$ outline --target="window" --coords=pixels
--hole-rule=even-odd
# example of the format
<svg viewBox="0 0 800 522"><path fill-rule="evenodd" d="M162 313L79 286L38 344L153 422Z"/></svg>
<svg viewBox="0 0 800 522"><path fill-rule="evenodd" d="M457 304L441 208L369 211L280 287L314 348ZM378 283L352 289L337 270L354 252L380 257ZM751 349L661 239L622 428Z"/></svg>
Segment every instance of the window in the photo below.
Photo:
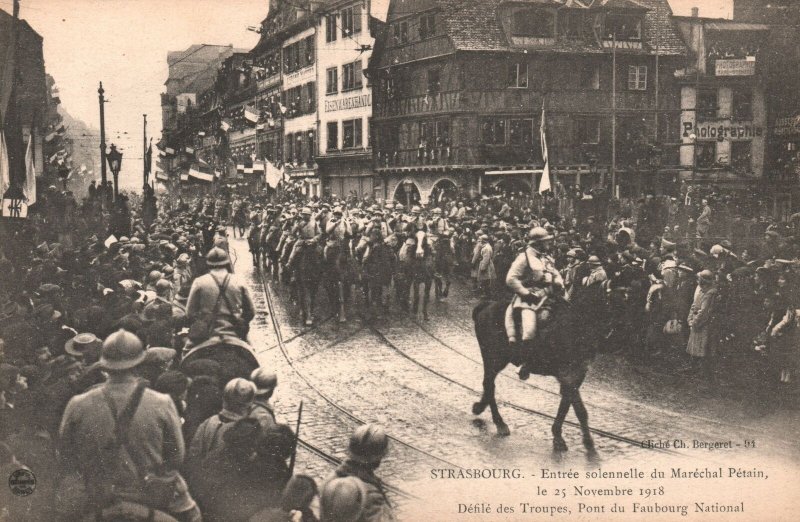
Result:
<svg viewBox="0 0 800 522"><path fill-rule="evenodd" d="M339 127L338 122L327 122L327 151L337 150L339 148L338 141L338 133Z"/></svg>
<svg viewBox="0 0 800 522"><path fill-rule="evenodd" d="M362 29L361 10L361 5L357 5L341 10L342 30L342 36L345 37L360 33Z"/></svg>
<svg viewBox="0 0 800 522"><path fill-rule="evenodd" d="M434 94L440 92L441 88L440 69L429 69L427 72L427 94Z"/></svg>
<svg viewBox="0 0 800 522"><path fill-rule="evenodd" d="M580 74L580 79L579 88L586 90L599 90L599 66L596 64L584 64L581 69Z"/></svg>
<svg viewBox="0 0 800 522"><path fill-rule="evenodd" d="M312 35L305 38L305 53L303 67L313 64L315 61L315 45L314 36Z"/></svg>
<svg viewBox="0 0 800 522"><path fill-rule="evenodd" d="M331 67L326 70L326 94L330 95L338 93L338 67Z"/></svg>
<svg viewBox="0 0 800 522"><path fill-rule="evenodd" d="M325 17L326 27L326 42L332 42L337 40L337 32L336 15L332 14Z"/></svg>
<svg viewBox="0 0 800 522"><path fill-rule="evenodd" d="M512 36L519 37L553 37L554 22L553 14L548 11L540 9L525 9L515 12L512 19Z"/></svg>
<svg viewBox="0 0 800 522"><path fill-rule="evenodd" d="M717 108L718 102L716 90L701 90L697 96L697 118L699 121L703 121L717 118Z"/></svg>
<svg viewBox="0 0 800 522"><path fill-rule="evenodd" d="M710 168L716 163L716 143L712 141L696 141L696 164L698 168Z"/></svg>
<svg viewBox="0 0 800 522"><path fill-rule="evenodd" d="M632 65L628 67L628 90L636 90L643 91L647 90L647 66L640 66Z"/></svg>
<svg viewBox="0 0 800 522"><path fill-rule="evenodd" d="M752 120L752 90L741 87L734 87L732 98L732 119L739 120Z"/></svg>
<svg viewBox="0 0 800 522"><path fill-rule="evenodd" d="M343 92L352 90L361 89L362 85L362 62L359 60L349 64L345 64L342 69L342 90Z"/></svg>
<svg viewBox="0 0 800 522"><path fill-rule="evenodd" d="M424 39L432 37L436 35L435 14L428 14L421 16L420 20L419 31L419 35L420 39Z"/></svg>
<svg viewBox="0 0 800 522"><path fill-rule="evenodd" d="M584 118L579 118L575 120L575 138L577 143L584 144L598 144L600 140L600 122L598 118L594 117L586 117Z"/></svg>
<svg viewBox="0 0 800 522"><path fill-rule="evenodd" d="M315 82L310 82L305 85L305 103L306 101L305 112L306 114L310 113L314 113L316 110L316 93Z"/></svg>
<svg viewBox="0 0 800 522"><path fill-rule="evenodd" d="M362 120L360 119L349 120L342 122L343 130L343 143L342 147L345 149L362 147Z"/></svg>
<svg viewBox="0 0 800 522"><path fill-rule="evenodd" d="M642 39L642 20L640 16L624 15L609 15L606 20L605 33L605 39L610 40L614 39L622 41L637 41Z"/></svg>
<svg viewBox="0 0 800 522"><path fill-rule="evenodd" d="M481 126L482 142L488 145L501 145L505 144L505 119L488 119L483 121Z"/></svg>
<svg viewBox="0 0 800 522"><path fill-rule="evenodd" d="M395 24L393 28L393 36L395 45L400 45L408 43L408 22L404 21Z"/></svg>
<svg viewBox="0 0 800 522"><path fill-rule="evenodd" d="M532 146L533 142L533 119L512 119L509 123L509 142L513 145Z"/></svg>
<svg viewBox="0 0 800 522"><path fill-rule="evenodd" d="M508 86L512 88L528 88L528 63L514 63L510 65Z"/></svg>
<svg viewBox="0 0 800 522"><path fill-rule="evenodd" d="M295 47L292 45L284 48L284 70L287 72L293 72L294 57Z"/></svg>
<svg viewBox="0 0 800 522"><path fill-rule="evenodd" d="M730 160L731 166L735 171L746 172L750 171L751 165L751 157L752 143L749 141L731 141L731 156Z"/></svg>

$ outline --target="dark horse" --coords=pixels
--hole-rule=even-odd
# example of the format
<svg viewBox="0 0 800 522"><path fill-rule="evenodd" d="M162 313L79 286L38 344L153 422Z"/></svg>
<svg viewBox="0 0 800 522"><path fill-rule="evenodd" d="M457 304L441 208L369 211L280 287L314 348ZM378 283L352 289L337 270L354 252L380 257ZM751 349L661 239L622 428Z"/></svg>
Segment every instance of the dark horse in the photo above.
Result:
<svg viewBox="0 0 800 522"><path fill-rule="evenodd" d="M596 455L588 421L588 414L579 390L584 380L591 362L607 330L608 309L604 290L599 284L580 290L569 302L561 300L555 304L550 322L545 326L537 337L537 355L531 363L533 373L555 376L560 385L561 402L552 428L554 451L567 451L567 445L562 436L562 426L570 407L574 408L583 434L583 443L590 456ZM478 416L489 406L499 435L508 436L511 432L499 413L495 397L495 378L509 364L511 353L503 320L508 303L485 301L478 304L473 311L473 319L484 365L483 394L479 402L473 404L473 413Z"/></svg>

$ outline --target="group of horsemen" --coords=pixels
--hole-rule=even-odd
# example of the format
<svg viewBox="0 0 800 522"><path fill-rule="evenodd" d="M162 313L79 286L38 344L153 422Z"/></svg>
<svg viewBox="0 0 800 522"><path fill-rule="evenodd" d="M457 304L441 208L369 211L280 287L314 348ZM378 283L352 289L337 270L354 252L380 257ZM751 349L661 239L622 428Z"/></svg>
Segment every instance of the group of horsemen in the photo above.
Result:
<svg viewBox="0 0 800 522"><path fill-rule="evenodd" d="M232 215L246 216L248 227L242 227L242 220L238 219L240 232L245 230L255 266L265 265L276 279L281 278L291 284L299 277L294 261L304 247L311 246L320 250L322 259L330 259L330 252L337 251L348 264L354 267L353 279L339 278L339 295L332 298L338 302L339 321L345 322L344 303L347 293L343 288L361 280L368 304L384 304L370 302L370 284L358 275L359 269L368 263L374 250L389 249L392 256L391 276L384 286L394 282L401 305L408 306L408 285L402 285L402 269L393 266L424 259L425 269L437 284L437 297L447 297L455 254L454 230L441 208L435 207L428 211L414 205L407 214L402 204L387 204L385 208L374 205L364 210L357 207L348 209L346 204L311 204L307 206L271 204L257 205L248 213L242 201L235 201ZM553 234L541 226L533 226L526 235L527 242L516 245L516 255L507 272L504 283L514 296L506 312L505 325L512 353L511 362L520 367L520 378L525 379L531 374L528 364L540 326L548 321L554 300L567 299L576 287L603 283L607 279L598 258L591 256L586 263L573 262L559 271L553 256ZM303 314L308 327L313 324L312 316Z"/></svg>

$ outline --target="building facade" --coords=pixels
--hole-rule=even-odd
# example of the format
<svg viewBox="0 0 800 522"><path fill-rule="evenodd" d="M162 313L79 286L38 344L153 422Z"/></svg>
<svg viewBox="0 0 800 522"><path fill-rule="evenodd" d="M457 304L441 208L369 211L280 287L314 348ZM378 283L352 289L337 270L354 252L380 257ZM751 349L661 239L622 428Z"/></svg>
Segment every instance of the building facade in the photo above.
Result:
<svg viewBox="0 0 800 522"><path fill-rule="evenodd" d="M543 166L540 138L542 107L546 108L544 125L554 183L588 185L612 181L621 194L645 187L662 188L677 175L680 128L680 100L673 73L684 65L686 48L672 21L672 13L666 0L543 1L409 0L390 2L387 25L376 43L370 72L374 83L374 158L384 197L403 201L436 199L443 191L462 190L481 193L490 184L514 191L529 191L536 186Z"/></svg>
<svg viewBox="0 0 800 522"><path fill-rule="evenodd" d="M370 139L370 125L372 113L372 97L370 81L364 73L368 67L374 41L370 28L370 2L362 0L341 0L330 3L325 12L318 19L316 31L316 43L318 57L317 104L319 127L318 151L316 158L325 193L344 197L353 194L361 197L374 195L372 153Z"/></svg>
<svg viewBox="0 0 800 522"><path fill-rule="evenodd" d="M768 26L763 24L743 23L720 19L693 17L676 17L676 21L691 52L687 68L679 73L682 117L681 178L692 182L753 188L764 177L767 134L766 93L765 89L767 72L761 51L768 37Z"/></svg>

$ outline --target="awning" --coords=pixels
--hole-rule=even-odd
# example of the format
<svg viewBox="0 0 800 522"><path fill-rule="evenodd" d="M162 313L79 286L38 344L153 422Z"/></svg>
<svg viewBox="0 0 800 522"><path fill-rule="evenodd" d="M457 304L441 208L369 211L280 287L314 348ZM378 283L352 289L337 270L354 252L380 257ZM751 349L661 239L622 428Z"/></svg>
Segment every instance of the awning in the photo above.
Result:
<svg viewBox="0 0 800 522"><path fill-rule="evenodd" d="M508 170L495 170L485 171L484 175L527 175L540 174L544 171L541 169L518 169L514 170L510 169Z"/></svg>
<svg viewBox="0 0 800 522"><path fill-rule="evenodd" d="M190 168L188 175L193 178L204 181L208 182L212 182L214 179L214 174L210 173L204 173L194 168Z"/></svg>

